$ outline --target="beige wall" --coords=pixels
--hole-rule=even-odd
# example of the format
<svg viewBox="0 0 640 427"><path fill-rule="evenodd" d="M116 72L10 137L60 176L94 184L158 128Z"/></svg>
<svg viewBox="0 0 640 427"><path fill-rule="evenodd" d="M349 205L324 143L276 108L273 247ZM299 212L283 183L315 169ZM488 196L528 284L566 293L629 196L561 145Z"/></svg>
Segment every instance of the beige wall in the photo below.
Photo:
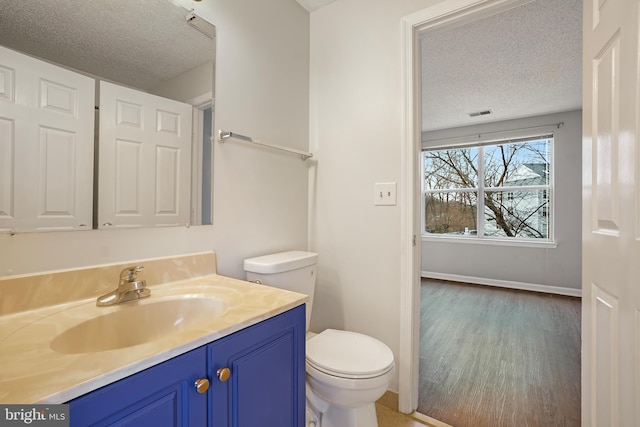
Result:
<svg viewBox="0 0 640 427"><path fill-rule="evenodd" d="M279 250L307 247L308 164L294 156L233 143L219 144L214 143L214 226L183 228L33 233L0 236L0 275L19 274L210 250L218 251L219 273L242 278L242 260L246 257ZM218 127L300 149L308 149L309 14L293 0L258 1L254 0L210 0L197 5L197 12L217 26L216 107L215 123Z"/></svg>
<svg viewBox="0 0 640 427"><path fill-rule="evenodd" d="M403 132L401 70L401 18L432 5L438 1L420 0L372 1L368 0L340 0L311 13L310 145L310 149L316 154L318 166L310 171L310 249L319 253L318 281L310 329L319 330L329 327L344 328L374 336L389 345L398 360L400 324L400 211L399 206L373 207L374 182L398 181L398 197L402 203L401 138ZM397 390L397 376L391 388Z"/></svg>

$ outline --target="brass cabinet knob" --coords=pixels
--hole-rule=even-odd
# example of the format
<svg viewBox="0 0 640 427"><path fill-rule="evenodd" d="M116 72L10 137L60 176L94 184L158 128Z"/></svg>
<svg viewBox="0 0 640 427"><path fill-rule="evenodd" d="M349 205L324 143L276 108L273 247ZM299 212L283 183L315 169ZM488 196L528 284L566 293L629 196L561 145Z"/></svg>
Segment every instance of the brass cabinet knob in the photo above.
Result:
<svg viewBox="0 0 640 427"><path fill-rule="evenodd" d="M231 372L229 368L221 368L217 370L216 374L218 378L221 382L225 382L230 378Z"/></svg>
<svg viewBox="0 0 640 427"><path fill-rule="evenodd" d="M199 394L203 394L206 393L209 388L209 383L208 379L204 378L203 379L199 379L195 381L195 384L196 390Z"/></svg>

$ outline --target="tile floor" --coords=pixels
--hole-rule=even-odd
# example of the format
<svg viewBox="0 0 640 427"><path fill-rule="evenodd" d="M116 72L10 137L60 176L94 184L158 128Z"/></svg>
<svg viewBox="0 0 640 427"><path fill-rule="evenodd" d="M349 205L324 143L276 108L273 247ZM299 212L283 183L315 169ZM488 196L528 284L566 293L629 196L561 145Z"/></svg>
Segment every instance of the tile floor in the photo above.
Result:
<svg viewBox="0 0 640 427"><path fill-rule="evenodd" d="M429 424L424 424L411 417L411 416L400 413L383 405L377 404L376 409L378 421L378 427L422 427L429 426Z"/></svg>
<svg viewBox="0 0 640 427"><path fill-rule="evenodd" d="M396 393L387 391L385 395L376 402L376 410L379 427L452 427L419 414L413 415L406 415L397 411L398 405L398 396Z"/></svg>

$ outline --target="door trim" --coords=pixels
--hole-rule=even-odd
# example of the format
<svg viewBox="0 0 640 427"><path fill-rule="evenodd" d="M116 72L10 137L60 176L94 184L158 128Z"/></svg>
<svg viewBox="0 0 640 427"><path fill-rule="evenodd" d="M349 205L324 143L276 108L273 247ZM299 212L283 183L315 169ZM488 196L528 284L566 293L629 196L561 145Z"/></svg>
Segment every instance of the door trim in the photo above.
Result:
<svg viewBox="0 0 640 427"><path fill-rule="evenodd" d="M192 124L192 141L191 180L191 195L190 218L191 224L197 225L201 225L203 220L202 216L203 202L202 198L203 182L203 142L204 134L203 130L204 116L204 110L208 108L214 108L214 104L213 93L210 91L185 102L193 106ZM213 135L213 128L211 132Z"/></svg>

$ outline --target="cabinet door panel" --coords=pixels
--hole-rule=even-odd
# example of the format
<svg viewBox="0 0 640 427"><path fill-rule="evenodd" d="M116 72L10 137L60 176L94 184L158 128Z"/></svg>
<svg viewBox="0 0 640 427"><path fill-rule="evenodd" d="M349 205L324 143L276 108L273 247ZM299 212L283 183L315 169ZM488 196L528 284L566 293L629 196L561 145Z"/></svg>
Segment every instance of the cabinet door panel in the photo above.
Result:
<svg viewBox="0 0 640 427"><path fill-rule="evenodd" d="M296 427L304 424L305 401L305 363L304 359L305 327L305 307L301 306L217 341L209 346L209 352L212 383L212 418L214 427L246 427L263 426ZM216 378L217 370L226 367L232 371L229 381L223 382Z"/></svg>
<svg viewBox="0 0 640 427"><path fill-rule="evenodd" d="M206 375L206 351L204 347L182 355L68 402L70 406L70 423L72 427L105 426L151 426L170 427L205 426L207 413L207 394L198 395L194 385L196 380Z"/></svg>

